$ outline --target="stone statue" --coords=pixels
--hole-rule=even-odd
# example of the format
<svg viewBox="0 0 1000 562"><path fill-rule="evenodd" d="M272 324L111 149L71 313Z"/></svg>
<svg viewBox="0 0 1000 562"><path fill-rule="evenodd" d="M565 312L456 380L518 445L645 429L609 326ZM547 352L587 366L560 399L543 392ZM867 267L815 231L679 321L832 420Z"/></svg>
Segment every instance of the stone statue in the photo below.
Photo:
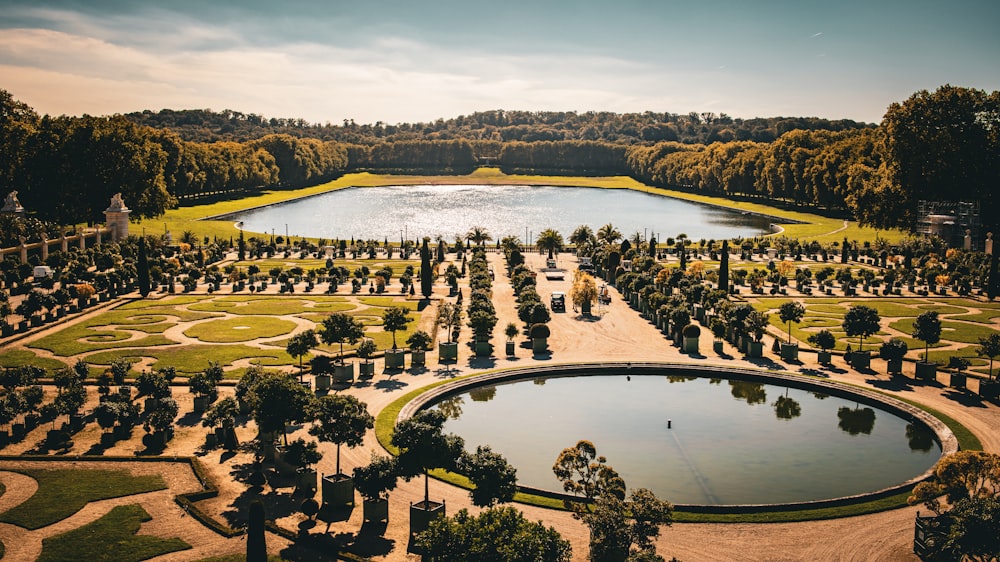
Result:
<svg viewBox="0 0 1000 562"><path fill-rule="evenodd" d="M109 207L106 211L119 211L128 210L123 201L121 193L119 192L112 196Z"/></svg>
<svg viewBox="0 0 1000 562"><path fill-rule="evenodd" d="M24 213L24 208L20 203L17 197L18 192L15 190L9 193L6 197L2 208L0 208L0 212L7 213Z"/></svg>

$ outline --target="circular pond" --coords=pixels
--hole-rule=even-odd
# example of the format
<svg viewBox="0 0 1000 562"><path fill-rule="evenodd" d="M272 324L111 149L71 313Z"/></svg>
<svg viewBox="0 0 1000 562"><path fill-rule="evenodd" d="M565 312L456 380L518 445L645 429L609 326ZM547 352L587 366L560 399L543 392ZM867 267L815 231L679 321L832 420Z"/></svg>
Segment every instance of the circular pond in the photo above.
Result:
<svg viewBox="0 0 1000 562"><path fill-rule="evenodd" d="M567 238L582 223L595 230L607 223L613 224L626 236L649 230L665 239L683 232L693 239L717 239L754 236L769 232L770 219L691 202L624 189L495 185L412 185L344 189L276 205L226 215L227 220L242 221L248 231L285 234L287 226L290 235L346 239L396 239L397 235L412 239L424 236L442 236L448 241L476 226L485 227L496 240L508 235L534 238L542 229L553 228Z"/></svg>
<svg viewBox="0 0 1000 562"><path fill-rule="evenodd" d="M897 409L868 393L850 397L833 385L810 387L789 379L792 387L751 377L723 378L688 376L692 372L632 369L626 373L539 377L497 382L456 391L431 400L450 417L445 429L463 437L469 450L486 443L517 468L519 485L558 493L562 489L551 468L560 451L582 439L590 440L632 489L642 486L677 504L711 505L780 504L821 501L888 489L923 477L943 453L938 435L929 426L924 413ZM934 429L952 436L938 421Z"/></svg>

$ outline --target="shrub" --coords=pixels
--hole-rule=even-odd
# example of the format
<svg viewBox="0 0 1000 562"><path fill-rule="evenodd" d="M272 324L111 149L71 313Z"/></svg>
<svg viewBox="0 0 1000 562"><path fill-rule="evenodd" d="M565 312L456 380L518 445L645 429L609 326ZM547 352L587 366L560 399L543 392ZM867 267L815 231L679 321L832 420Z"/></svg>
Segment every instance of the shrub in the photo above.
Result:
<svg viewBox="0 0 1000 562"><path fill-rule="evenodd" d="M882 344L880 348L879 355L883 360L892 361L902 360L908 350L906 342L898 338L891 338L890 340Z"/></svg>
<svg viewBox="0 0 1000 562"><path fill-rule="evenodd" d="M701 329L697 325L693 324L689 324L684 327L682 331L682 335L687 338L696 338L700 336Z"/></svg>
<svg viewBox="0 0 1000 562"><path fill-rule="evenodd" d="M529 334L531 338L546 338L550 336L550 330L547 324L541 323L537 323L530 326Z"/></svg>

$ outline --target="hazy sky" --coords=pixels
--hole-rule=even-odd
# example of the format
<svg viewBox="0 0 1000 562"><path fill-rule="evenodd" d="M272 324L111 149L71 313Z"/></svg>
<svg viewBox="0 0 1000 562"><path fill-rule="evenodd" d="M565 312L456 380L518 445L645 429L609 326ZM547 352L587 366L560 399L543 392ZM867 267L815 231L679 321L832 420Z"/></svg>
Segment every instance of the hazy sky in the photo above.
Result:
<svg viewBox="0 0 1000 562"><path fill-rule="evenodd" d="M198 1L81 0L0 0L0 87L44 114L98 115L150 109L230 109L273 117L303 118L311 122L417 122L494 109L686 113L708 111L740 117L809 116L879 122L889 104L947 83L992 91L1000 89L1000 3L996 0L823 0L676 1L672 0L544 1L292 0Z"/></svg>

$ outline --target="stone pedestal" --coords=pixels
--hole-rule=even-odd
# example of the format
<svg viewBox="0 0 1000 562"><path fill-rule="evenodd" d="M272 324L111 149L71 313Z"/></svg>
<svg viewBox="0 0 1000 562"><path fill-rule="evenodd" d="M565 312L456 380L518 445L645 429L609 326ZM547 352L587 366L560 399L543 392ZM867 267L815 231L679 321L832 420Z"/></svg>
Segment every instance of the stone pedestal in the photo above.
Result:
<svg viewBox="0 0 1000 562"><path fill-rule="evenodd" d="M111 230L112 241L123 240L128 237L129 231L129 215L131 211L125 206L120 193L116 193L111 199L110 207L104 211L106 219L106 227ZM100 238L100 230L98 230L98 241Z"/></svg>

